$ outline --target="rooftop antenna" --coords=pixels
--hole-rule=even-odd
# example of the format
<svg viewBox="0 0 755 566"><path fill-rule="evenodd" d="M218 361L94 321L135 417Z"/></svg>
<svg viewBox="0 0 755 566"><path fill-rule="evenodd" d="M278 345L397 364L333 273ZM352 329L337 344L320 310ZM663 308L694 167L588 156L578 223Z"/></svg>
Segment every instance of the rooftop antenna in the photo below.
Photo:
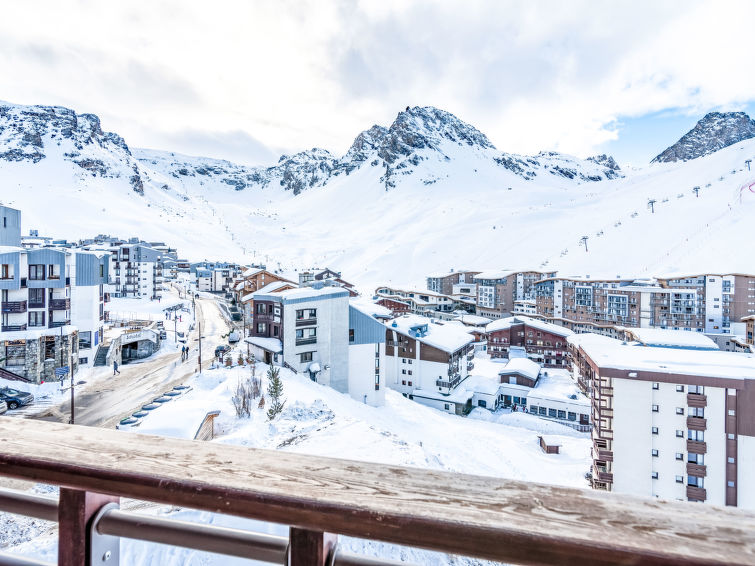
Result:
<svg viewBox="0 0 755 566"><path fill-rule="evenodd" d="M648 202L648 206L651 210L651 213L654 213L654 205L657 201L654 199L649 199Z"/></svg>
<svg viewBox="0 0 755 566"><path fill-rule="evenodd" d="M700 187L698 186L697 186L692 189L696 196L697 199L699 196Z"/></svg>
<svg viewBox="0 0 755 566"><path fill-rule="evenodd" d="M586 252L588 251L588 247L587 243L588 239L588 236L583 236L581 239L580 243L584 245Z"/></svg>

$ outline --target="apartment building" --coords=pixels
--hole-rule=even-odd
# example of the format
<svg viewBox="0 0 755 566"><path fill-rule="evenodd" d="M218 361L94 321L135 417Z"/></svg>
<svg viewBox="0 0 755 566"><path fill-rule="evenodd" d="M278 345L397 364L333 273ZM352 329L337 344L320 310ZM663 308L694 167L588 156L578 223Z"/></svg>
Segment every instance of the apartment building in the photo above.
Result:
<svg viewBox="0 0 755 566"><path fill-rule="evenodd" d="M647 346L600 337L584 337L580 335L568 339L578 345L576 370L590 374L583 380L592 383L593 457L592 483L594 488L627 494L693 501L755 509L755 418L755 355L706 350Z"/></svg>
<svg viewBox="0 0 755 566"><path fill-rule="evenodd" d="M5 371L34 382L55 379L55 369L67 366L77 371L79 364L92 364L98 343L102 340L106 297L104 286L108 279L110 254L106 252L95 252L74 248L25 248L20 246L20 211L0 206L3 225L0 230L0 276L0 308L2 319L0 330L0 365Z"/></svg>
<svg viewBox="0 0 755 566"><path fill-rule="evenodd" d="M253 315L253 294L271 284L276 283L285 283L287 290L298 286L293 282L278 274L266 270L264 266L252 266L242 271L240 275L236 279L233 288L233 292L237 303L241 308L245 315L247 320L251 320ZM271 288L267 291L276 290L283 290L283 286L279 286L274 289Z"/></svg>
<svg viewBox="0 0 755 566"><path fill-rule="evenodd" d="M739 319L755 311L755 276L737 274L725 275L708 274L682 277L632 280L626 279L601 279L555 277L543 279L535 284L536 309L538 317L563 325L576 332L594 332L618 338L622 332L615 327L649 327L710 333L736 333Z"/></svg>
<svg viewBox="0 0 755 566"><path fill-rule="evenodd" d="M477 285L477 293L476 314L493 318L509 317L514 311L516 301L533 299L535 295L535 283L543 278L556 276L556 272L497 270L495 271L483 271L474 276L474 280Z"/></svg>
<svg viewBox="0 0 755 566"><path fill-rule="evenodd" d="M755 315L751 315L742 318L742 322L744 322L746 326L745 333L745 342L751 345L755 345Z"/></svg>
<svg viewBox="0 0 755 566"><path fill-rule="evenodd" d="M408 304L410 313L430 316L442 313L450 313L458 309L463 309L466 305L451 296L431 291L398 288L383 286L376 289L375 294L379 299L386 299L401 303ZM384 305L391 308L388 304Z"/></svg>
<svg viewBox="0 0 755 566"><path fill-rule="evenodd" d="M356 297L360 294L356 290L355 286L342 278L340 272L333 271L329 268L323 269L313 269L299 272L299 286L308 286L318 282L328 282L332 285L340 286L348 291L351 297Z"/></svg>
<svg viewBox="0 0 755 566"><path fill-rule="evenodd" d="M137 242L117 243L110 248L112 256L112 278L111 283L114 296L126 298L151 298L156 299L162 296L163 286L165 279L162 261L164 252L154 248L145 243Z"/></svg>
<svg viewBox="0 0 755 566"><path fill-rule="evenodd" d="M375 406L384 404L383 349L385 338L383 325L363 309L349 304L349 291L337 286L314 286L276 290L268 289L284 282L273 282L253 295L254 307L251 336L245 339L249 352L268 364L282 366L322 384L351 395L354 399Z"/></svg>
<svg viewBox="0 0 755 566"><path fill-rule="evenodd" d="M519 350L524 349L528 358L542 364L546 367L566 367L568 363L568 346L566 338L574 333L561 326L519 315L494 320L485 327L488 339L488 352L491 358L510 358L512 347Z"/></svg>
<svg viewBox="0 0 755 566"><path fill-rule="evenodd" d="M474 276L478 274L478 271L472 271L461 270L445 273L433 274L427 277L427 290L445 295L462 294L468 294L463 292L456 293L455 286L459 285L462 288L471 291L473 286L475 285Z"/></svg>
<svg viewBox="0 0 755 566"><path fill-rule="evenodd" d="M386 323L385 334L386 339L385 354L386 378L387 386L418 402L450 413L461 414L471 408L471 398L467 396L460 397L456 394L458 385L466 379L473 367L474 348L472 344L474 339L466 327L457 323L438 322L416 315L404 315Z"/></svg>

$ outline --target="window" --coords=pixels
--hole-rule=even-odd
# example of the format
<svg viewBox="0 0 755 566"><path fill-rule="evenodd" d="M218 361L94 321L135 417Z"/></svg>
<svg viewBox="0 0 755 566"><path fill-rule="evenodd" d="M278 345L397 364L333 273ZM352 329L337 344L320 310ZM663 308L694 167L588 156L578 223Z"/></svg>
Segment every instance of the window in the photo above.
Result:
<svg viewBox="0 0 755 566"><path fill-rule="evenodd" d="M735 463L735 458L733 457L728 457L727 460L728 463L733 464Z"/></svg>
<svg viewBox="0 0 755 566"><path fill-rule="evenodd" d="M659 412L659 406L657 404L653 404L655 405L652 405L652 411L655 412Z"/></svg>
<svg viewBox="0 0 755 566"><path fill-rule="evenodd" d="M352 343L355 341L355 333L354 329L349 329L349 342Z"/></svg>
<svg viewBox="0 0 755 566"><path fill-rule="evenodd" d="M13 277L10 264L2 264L0 267L0 279L12 279Z"/></svg>
<svg viewBox="0 0 755 566"><path fill-rule="evenodd" d="M684 454L682 453L676 453L675 455L675 459L679 461L683 461L684 459Z"/></svg>
<svg viewBox="0 0 755 566"><path fill-rule="evenodd" d="M402 380L402 385L406 386L404 385L406 385L406 380Z"/></svg>
<svg viewBox="0 0 755 566"><path fill-rule="evenodd" d="M412 370L408 370L408 375L412 375Z"/></svg>
<svg viewBox="0 0 755 566"><path fill-rule="evenodd" d="M679 392L684 392L684 385L676 385L676 391Z"/></svg>
<svg viewBox="0 0 755 566"><path fill-rule="evenodd" d="M92 347L91 336L91 331L84 332L79 332L78 341L79 349L88 349Z"/></svg>
<svg viewBox="0 0 755 566"><path fill-rule="evenodd" d="M273 336L277 337L278 335L279 337L279 327L277 326L273 326Z"/></svg>
<svg viewBox="0 0 755 566"><path fill-rule="evenodd" d="M727 413L728 413L728 416L734 416L736 415L736 411L732 409L729 409Z"/></svg>
<svg viewBox="0 0 755 566"><path fill-rule="evenodd" d="M680 407L677 407L676 410L676 414L679 415L684 415L684 408Z"/></svg>
<svg viewBox="0 0 755 566"><path fill-rule="evenodd" d="M406 375L406 369L402 369L402 374Z"/></svg>
<svg viewBox="0 0 755 566"><path fill-rule="evenodd" d="M299 354L301 364L302 363L307 362L311 362L313 359L313 352L304 352Z"/></svg>
<svg viewBox="0 0 755 566"><path fill-rule="evenodd" d="M41 264L29 264L29 280L45 280L45 265Z"/></svg>
<svg viewBox="0 0 755 566"><path fill-rule="evenodd" d="M659 430L658 427L653 427L652 426L651 431L653 435L657 435L659 434Z"/></svg>
<svg viewBox="0 0 755 566"><path fill-rule="evenodd" d="M572 412L568 412L568 420L572 421L576 421L576 413Z"/></svg>
<svg viewBox="0 0 755 566"><path fill-rule="evenodd" d="M728 433L727 436L728 439L733 440L736 438L736 435L732 433Z"/></svg>
<svg viewBox="0 0 755 566"><path fill-rule="evenodd" d="M266 312L266 305L261 303L258 303L256 306L256 313L259 314L265 314Z"/></svg>
<svg viewBox="0 0 755 566"><path fill-rule="evenodd" d="M658 457L659 455L659 451L656 449L652 449L651 451L651 455L654 457Z"/></svg>
<svg viewBox="0 0 755 566"><path fill-rule="evenodd" d="M685 437L684 436L684 431L682 430L676 430L676 437L681 438Z"/></svg>
<svg viewBox="0 0 755 566"><path fill-rule="evenodd" d="M651 476L653 480L654 479L658 479L659 475L658 472L653 471Z"/></svg>
<svg viewBox="0 0 755 566"><path fill-rule="evenodd" d="M300 309L296 311L296 320L315 319L316 317L316 309Z"/></svg>
<svg viewBox="0 0 755 566"><path fill-rule="evenodd" d="M413 360L412 359L408 359L408 364L412 364L413 362Z"/></svg>
<svg viewBox="0 0 755 566"><path fill-rule="evenodd" d="M529 408L530 413L537 414L538 412L538 407L536 406L530 406L530 410Z"/></svg>
<svg viewBox="0 0 755 566"><path fill-rule="evenodd" d="M404 363L406 363L406 358L402 358L402 363L406 364Z"/></svg>
<svg viewBox="0 0 755 566"><path fill-rule="evenodd" d="M735 482L730 480L731 481L727 481L727 487L734 488L735 486Z"/></svg>
<svg viewBox="0 0 755 566"><path fill-rule="evenodd" d="M539 413L539 415L545 416L547 412L547 408L543 407L539 407L538 411Z"/></svg>
<svg viewBox="0 0 755 566"><path fill-rule="evenodd" d="M411 387L412 385L412 381L408 381L407 384L407 385Z"/></svg>
<svg viewBox="0 0 755 566"><path fill-rule="evenodd" d="M449 410L449 404L444 404L444 408L445 410Z"/></svg>
<svg viewBox="0 0 755 566"><path fill-rule="evenodd" d="M45 304L45 289L37 288L33 288L28 290L29 294L28 305L29 303L29 308L44 308Z"/></svg>
<svg viewBox="0 0 755 566"><path fill-rule="evenodd" d="M683 483L684 481L684 477L682 476L678 476L678 474L675 478L676 483Z"/></svg>
<svg viewBox="0 0 755 566"><path fill-rule="evenodd" d="M45 312L31 311L28 314L28 325L31 327L39 327L45 325Z"/></svg>
<svg viewBox="0 0 755 566"><path fill-rule="evenodd" d="M658 390L659 388L659 383L657 382L653 382L652 385L652 389L654 390Z"/></svg>
<svg viewBox="0 0 755 566"><path fill-rule="evenodd" d="M566 419L566 411L562 410L558 410L558 418L561 419Z"/></svg>
<svg viewBox="0 0 755 566"><path fill-rule="evenodd" d="M548 409L548 416L554 418L558 417L557 416L557 410L555 409Z"/></svg>

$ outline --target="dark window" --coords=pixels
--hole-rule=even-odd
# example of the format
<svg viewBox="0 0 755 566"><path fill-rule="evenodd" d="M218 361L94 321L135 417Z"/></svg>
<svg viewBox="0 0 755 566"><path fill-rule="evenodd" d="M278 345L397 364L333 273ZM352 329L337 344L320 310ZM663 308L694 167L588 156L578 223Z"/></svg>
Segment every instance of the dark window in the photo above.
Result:
<svg viewBox="0 0 755 566"><path fill-rule="evenodd" d="M354 342L355 340L355 333L354 329L350 329L349 332L349 342Z"/></svg>
<svg viewBox="0 0 755 566"><path fill-rule="evenodd" d="M313 358L313 352L306 352L298 354L300 355L300 362L311 362Z"/></svg>

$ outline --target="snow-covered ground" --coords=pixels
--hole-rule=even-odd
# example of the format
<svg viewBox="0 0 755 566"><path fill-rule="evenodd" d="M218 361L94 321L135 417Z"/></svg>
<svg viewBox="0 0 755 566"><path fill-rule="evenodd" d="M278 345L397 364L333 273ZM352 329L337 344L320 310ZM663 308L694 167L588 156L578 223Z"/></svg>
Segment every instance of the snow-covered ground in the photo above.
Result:
<svg viewBox="0 0 755 566"><path fill-rule="evenodd" d="M281 372L286 402L282 414L272 422L268 421L265 409L253 409L250 418L237 418L230 399L237 384L251 375L250 366L236 366L237 350L232 353L235 367L210 369L186 382L192 389L144 416L141 426L121 427L125 434L146 430L178 436L192 436L197 426L197 408L221 411L215 422L216 442L236 445L424 468L576 487L588 487L584 476L590 465L590 436L525 413L496 412L476 408L468 418L454 416L418 404L389 389L386 393L386 406L378 408L370 407L285 369ZM122 563L158 565L241 564L249 562L123 539L122 544ZM475 560L446 557L414 549L347 538L341 544L348 550L374 556L406 560L424 564L477 564ZM186 510L170 513L175 518L284 534L285 527ZM49 559L55 555L56 539L53 533L11 546L10 551ZM538 437L541 433L557 439L561 446L561 454L547 455L539 448ZM262 377L262 391L266 393L265 365L257 362L257 375ZM163 514L170 510L149 505L144 511ZM175 422L180 415L187 415L183 422Z"/></svg>

